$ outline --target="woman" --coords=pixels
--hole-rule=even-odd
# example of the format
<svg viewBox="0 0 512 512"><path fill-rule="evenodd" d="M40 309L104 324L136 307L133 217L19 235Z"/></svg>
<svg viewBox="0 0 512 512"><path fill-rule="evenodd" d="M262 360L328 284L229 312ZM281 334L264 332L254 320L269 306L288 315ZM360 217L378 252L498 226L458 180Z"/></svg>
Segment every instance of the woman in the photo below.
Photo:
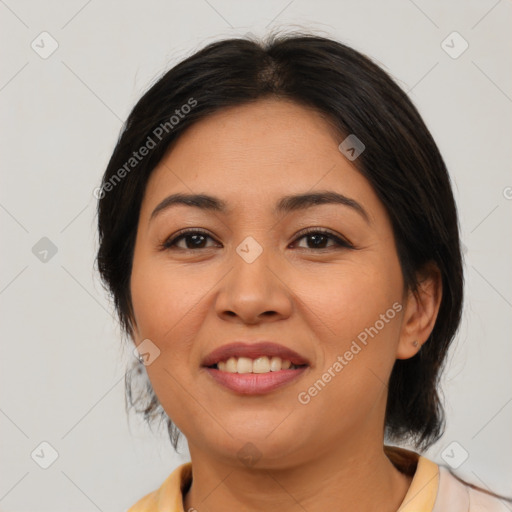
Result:
<svg viewBox="0 0 512 512"><path fill-rule="evenodd" d="M97 265L112 295L124 330L138 348L138 375L150 378L142 394L136 394L128 377L128 398L149 419L162 414L175 448L180 430L187 439L192 461L177 468L159 489L142 498L130 511L253 510L449 511L506 510L503 501L456 478L449 470L412 451L390 446L387 442L410 442L421 452L441 437L445 420L437 389L439 375L462 314L463 276L456 208L446 167L431 135L405 93L371 60L338 42L317 36L288 34L262 42L237 38L213 43L175 66L147 91L131 112L103 177L98 212L100 243Z"/></svg>

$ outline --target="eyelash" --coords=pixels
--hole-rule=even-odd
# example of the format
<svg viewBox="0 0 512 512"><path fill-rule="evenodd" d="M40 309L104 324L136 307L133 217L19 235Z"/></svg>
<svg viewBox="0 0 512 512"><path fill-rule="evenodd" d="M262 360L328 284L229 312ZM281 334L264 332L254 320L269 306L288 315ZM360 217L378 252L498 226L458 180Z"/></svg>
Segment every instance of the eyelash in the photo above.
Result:
<svg viewBox="0 0 512 512"><path fill-rule="evenodd" d="M308 235L313 234L319 234L324 236L331 240L335 241L337 248L356 249L349 241L335 235L330 231L320 228L309 228L299 233L294 243ZM159 250L171 250L174 245L181 239L189 235L198 234L203 235L212 239L213 239L207 231L198 228L190 229L183 230L159 244ZM303 248L307 250L317 252L329 249L334 246L319 249ZM179 248L178 250L189 252L195 252L202 249L183 249Z"/></svg>

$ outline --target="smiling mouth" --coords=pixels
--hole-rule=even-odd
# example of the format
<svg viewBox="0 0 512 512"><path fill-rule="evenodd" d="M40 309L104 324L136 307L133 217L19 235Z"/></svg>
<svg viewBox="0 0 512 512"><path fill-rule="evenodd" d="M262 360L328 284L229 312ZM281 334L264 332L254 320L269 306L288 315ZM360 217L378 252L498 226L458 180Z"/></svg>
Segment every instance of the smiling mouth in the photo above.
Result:
<svg viewBox="0 0 512 512"><path fill-rule="evenodd" d="M221 386L241 395L263 395L279 389L299 379L310 366L307 364L292 364L290 360L283 359L277 356L268 357L263 355L254 359L243 357L232 357L226 360L204 367L207 373Z"/></svg>
<svg viewBox="0 0 512 512"><path fill-rule="evenodd" d="M291 361L277 356L267 357L269 356L263 356L253 359L246 357L231 357L224 361L222 361L207 367L212 369L216 369L222 372L244 374L261 374L280 371L283 370L296 370L307 367L306 364L300 365L292 364Z"/></svg>

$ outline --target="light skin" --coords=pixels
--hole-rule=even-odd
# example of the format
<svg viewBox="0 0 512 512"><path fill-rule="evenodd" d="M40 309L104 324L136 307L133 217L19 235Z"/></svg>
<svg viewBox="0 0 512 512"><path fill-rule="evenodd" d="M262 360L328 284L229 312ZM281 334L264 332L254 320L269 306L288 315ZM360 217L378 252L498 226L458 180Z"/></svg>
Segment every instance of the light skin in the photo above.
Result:
<svg viewBox="0 0 512 512"><path fill-rule="evenodd" d="M184 508L215 512L228 510L263 511L303 510L397 511L412 480L396 469L383 452L383 430L388 380L395 360L413 357L432 332L441 299L441 281L436 269L425 270L417 294L405 289L389 217L370 184L338 149L341 139L319 113L288 101L267 99L217 112L189 128L151 174L141 207L130 283L134 313L134 342L150 339L160 349L160 355L146 368L153 387L167 414L187 438L193 467L193 484L184 499ZM253 396L241 395L219 385L201 366L202 358L221 345L237 340L272 340L296 351L312 363L300 378L268 394ZM371 326L397 302L402 308L322 390L305 405L298 401L298 394L308 390L366 328ZM273 207L283 196L332 190L357 202L368 216L345 204L325 204L276 214ZM207 194L225 201L227 212L210 211L179 204L150 215L165 198L174 193ZM264 250L251 264L244 260L235 249L249 236ZM159 245L183 228L197 228L208 232L198 242L190 235L164 250ZM254 465L245 465L237 455L250 441L260 457ZM321 234L300 235L305 228L319 228L351 243L352 247L338 246L335 240Z"/></svg>

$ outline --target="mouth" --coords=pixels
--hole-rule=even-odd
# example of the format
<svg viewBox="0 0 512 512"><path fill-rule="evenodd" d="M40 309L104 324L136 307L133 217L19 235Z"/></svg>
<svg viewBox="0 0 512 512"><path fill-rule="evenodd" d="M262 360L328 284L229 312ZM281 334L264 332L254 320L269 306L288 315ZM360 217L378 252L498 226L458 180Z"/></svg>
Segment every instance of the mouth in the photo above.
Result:
<svg viewBox="0 0 512 512"><path fill-rule="evenodd" d="M241 394L264 394L281 387L298 378L310 365L306 359L294 351L283 346L269 342L250 344L235 342L216 349L205 358L202 365L210 376L218 383L234 392Z"/></svg>
<svg viewBox="0 0 512 512"><path fill-rule="evenodd" d="M275 372L283 370L295 370L304 367L308 365L300 365L292 364L289 359L283 359L277 356L267 357L269 356L263 356L253 359L246 357L231 357L225 361L221 361L208 367L208 368L215 369L225 372L231 373L246 374L250 373L255 374L262 374L271 372Z"/></svg>

